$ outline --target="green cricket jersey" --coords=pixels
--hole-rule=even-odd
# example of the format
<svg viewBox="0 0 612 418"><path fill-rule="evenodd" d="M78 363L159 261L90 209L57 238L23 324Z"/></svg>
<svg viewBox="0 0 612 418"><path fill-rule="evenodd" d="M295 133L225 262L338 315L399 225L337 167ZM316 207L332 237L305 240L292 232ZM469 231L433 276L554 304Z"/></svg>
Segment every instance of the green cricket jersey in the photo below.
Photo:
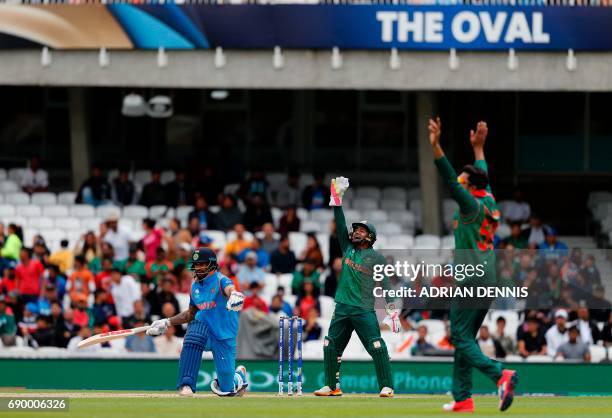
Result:
<svg viewBox="0 0 612 418"><path fill-rule="evenodd" d="M455 243L455 264L482 264L485 268L486 275L477 283L487 285L496 285L496 266L493 240L500 218L500 214L494 197L489 186L484 190L475 191L471 193L462 187L457 180L457 174L445 156L434 161L453 198L458 203L459 207L454 216L453 224ZM483 160L476 160L474 166L488 172L487 163Z"/></svg>
<svg viewBox="0 0 612 418"><path fill-rule="evenodd" d="M369 310L373 310L375 299L373 292L374 288L377 287L379 282L374 281L373 276L374 265L380 264L382 265L386 264L386 260L384 256L372 248L362 249L357 249L350 240L345 218L342 207L334 206L334 215L337 233L343 257L342 270L338 282L338 286L335 297L336 302ZM386 276L382 282L383 289L389 289L388 279Z"/></svg>
<svg viewBox="0 0 612 418"><path fill-rule="evenodd" d="M17 329L14 316L13 315L9 315L5 312L0 313L0 334L5 335L3 334L10 335L16 335Z"/></svg>

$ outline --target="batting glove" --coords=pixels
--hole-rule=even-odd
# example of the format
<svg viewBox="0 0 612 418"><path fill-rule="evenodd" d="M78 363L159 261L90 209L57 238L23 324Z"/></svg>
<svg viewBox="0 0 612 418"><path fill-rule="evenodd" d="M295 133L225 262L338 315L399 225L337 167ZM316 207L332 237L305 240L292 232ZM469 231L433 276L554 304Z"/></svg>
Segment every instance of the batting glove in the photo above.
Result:
<svg viewBox="0 0 612 418"><path fill-rule="evenodd" d="M399 318L400 310L396 308L394 304L388 304L385 306L386 314L387 314L383 320L383 324L387 325L393 333L399 333L401 330L401 324Z"/></svg>
<svg viewBox="0 0 612 418"><path fill-rule="evenodd" d="M330 189L330 201L329 206L342 206L342 199L344 194L349 186L349 179L344 177L337 177L334 179L332 179Z"/></svg>
<svg viewBox="0 0 612 418"><path fill-rule="evenodd" d="M170 326L170 322L167 318L165 319L157 320L152 323L150 327L146 332L147 335L152 336L158 336L164 334L169 326Z"/></svg>
<svg viewBox="0 0 612 418"><path fill-rule="evenodd" d="M227 309L230 310L238 312L238 311L242 310L244 302L245 297L243 293L236 291L232 291L228 299L226 306Z"/></svg>

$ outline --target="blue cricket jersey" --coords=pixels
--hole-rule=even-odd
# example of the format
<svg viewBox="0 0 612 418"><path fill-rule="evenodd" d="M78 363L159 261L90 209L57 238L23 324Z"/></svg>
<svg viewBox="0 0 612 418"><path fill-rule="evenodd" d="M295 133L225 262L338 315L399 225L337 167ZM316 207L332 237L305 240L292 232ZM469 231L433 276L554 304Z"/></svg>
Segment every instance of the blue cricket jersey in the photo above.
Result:
<svg viewBox="0 0 612 418"><path fill-rule="evenodd" d="M194 281L191 288L190 305L197 307L198 311L195 317L196 320L203 322L207 325L210 333L218 340L235 339L238 331L238 312L232 311L226 308L227 299L222 290L229 285L233 285L233 283L228 277L216 272L201 282Z"/></svg>

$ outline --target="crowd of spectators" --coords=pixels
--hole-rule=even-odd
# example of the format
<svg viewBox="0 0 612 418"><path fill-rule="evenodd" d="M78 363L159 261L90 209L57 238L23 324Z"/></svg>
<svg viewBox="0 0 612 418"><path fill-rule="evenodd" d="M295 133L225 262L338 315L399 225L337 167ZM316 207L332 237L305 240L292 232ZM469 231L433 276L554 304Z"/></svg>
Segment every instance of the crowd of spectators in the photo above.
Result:
<svg viewBox="0 0 612 418"><path fill-rule="evenodd" d="M494 330L486 324L480 328L477 339L479 345L484 353L494 358L543 356L555 359L566 359L591 361L590 347L596 345L607 347L612 346L612 319L611 304L605 297L605 289L594 255L584 256L581 249L568 249L549 235L541 247L527 247L520 250L509 244L502 251L498 251L498 278L501 286L512 287L527 287L528 296L522 299L511 296L496 299L493 303L493 308L514 314L515 322L522 318L516 329L507 329L507 320L503 315L496 318ZM448 309L422 310L423 306L414 306L411 300L410 309L402 310L402 324L405 330L416 329L418 337L412 349L413 354L430 355L445 355L439 351L448 348L448 335L436 342L427 338L428 332L426 325L417 325L424 319L436 319L448 322ZM431 286L447 286L450 282L433 279Z"/></svg>
<svg viewBox="0 0 612 418"><path fill-rule="evenodd" d="M233 193L226 193L209 168L197 182L191 180L185 171L176 170L173 180L162 182L161 171L152 170L149 181L141 185L134 183L127 168L119 170L117 177L109 181L99 167L94 167L89 178L79 188L75 203L156 206L194 206L184 223L176 217L163 225L148 217L142 220L142 239L135 241L119 227L119 217L111 215L100 224L98 230L87 231L77 242L62 241L58 251L49 251L43 235L37 235L27 244L20 225L0 223L0 336L4 346L16 345L18 336L31 347L54 346L74 349L79 341L100 332L138 326L160 317L169 317L179 312L190 289L192 279L188 260L194 248L208 245L220 254L220 271L234 281L235 286L246 294L245 309L255 309L270 315L297 315L305 319L305 341L322 339L322 330L318 319L321 312L321 296L334 297L342 265L334 224L330 225L328 253L324 255L316 234L308 234L304 250L297 254L292 250L288 233L301 230L297 207L312 211L328 207L329 192L322 173L315 173L311 184L301 187L298 172L290 171L285 182L272 187L261 170L253 170ZM481 328L477 341L488 355L499 357L516 354L526 357L536 354L573 358L578 352L587 360L588 345L600 341L610 344L610 308L588 311L592 297L604 300L604 290L593 256L583 257L580 250L570 250L558 238L554 228L543 225L517 190L514 199L503 207L504 218L510 225L510 236L496 241L496 247L507 251L500 253L500 278L509 285L528 287L530 296L539 299L527 301L526 306L550 306L548 310L524 311L524 321L517 330L506 330L504 318L498 318L496 330ZM436 350L443 353L452 350L450 328L437 342L427 340L427 326L417 326L420 319L436 318L447 319L442 311L403 309L404 330L414 330L417 336L411 350L415 354ZM154 339L143 335L128 338L124 347L129 351L176 354L185 331L182 327L173 327L165 336ZM35 156L21 182L22 189L28 193L47 190L48 176ZM271 297L262 295L267 273L294 275L289 287L279 286ZM231 232L232 238L220 249L213 231ZM516 309L518 300L506 298L495 306L499 309ZM279 207L285 212L275 226L270 206ZM570 323L560 325L562 315ZM607 324L601 330L594 322ZM592 331L587 338L586 323ZM586 344L587 351L575 345Z"/></svg>
<svg viewBox="0 0 612 418"><path fill-rule="evenodd" d="M611 330L612 326L612 316L608 311L608 319L600 326L591 316L588 309L580 308L574 312L561 309L548 313L535 310L530 310L526 312L524 321L519 324L516 330L507 330L507 319L502 314L495 319L494 331L489 329L489 325L485 323L480 327L476 340L483 353L489 357L500 359L508 359L512 357L526 359L533 356L539 360L545 358L558 360L591 361L591 347L595 344L606 348L612 346ZM416 337L411 347L411 355L440 356L451 356L454 349L451 341L450 328L447 323L445 333L442 337L430 335L427 325L416 325Z"/></svg>
<svg viewBox="0 0 612 418"><path fill-rule="evenodd" d="M4 346L16 345L19 336L24 344L34 347L53 346L74 349L79 341L95 333L138 326L159 317L169 317L179 312L181 295L188 295L192 279L188 261L194 248L208 245L223 255L219 263L221 272L233 280L237 288L247 293L245 308L277 315L298 315L305 319L305 339L321 339L321 329L317 321L320 311L319 294L334 295L338 261L325 286L321 286L321 274L326 271L320 246L315 235L309 235L306 248L300 255L291 250L287 233L299 230L300 222L296 212L298 206L316 209L326 206L329 195L321 174L316 174L313 184L300 189L297 184L297 173L290 173L286 185L271 189L262 171L253 171L234 194L223 194L219 187L214 195L200 187L211 185L209 179L197 184L188 179L185 172L177 170L173 180L162 184L160 171L152 170L149 182L140 187L131 180L128 170L121 169L115 179L108 181L99 166L93 166L90 177L79 187L75 202L98 206L111 203L120 206L138 203L144 206L164 205L170 207L190 205L194 208L183 225L177 217L162 227L153 219L142 219L142 239L135 241L119 227L119 218L112 214L99 225L99 229L85 232L77 242L62 240L59 251L50 252L43 235L36 235L30 243L24 242L24 234L20 225L0 223L0 334ZM127 351L173 353L180 349L179 342L185 331L182 327L176 327L155 340L143 335L127 338L125 347ZM296 296L292 305L281 285L271 299L260 296L267 272L295 275L288 291ZM35 156L21 184L25 192L45 191L48 186L48 176ZM233 231L234 237L221 249L208 231ZM270 210L270 200L286 210L277 227L274 226ZM209 209L209 198L220 208L214 212Z"/></svg>

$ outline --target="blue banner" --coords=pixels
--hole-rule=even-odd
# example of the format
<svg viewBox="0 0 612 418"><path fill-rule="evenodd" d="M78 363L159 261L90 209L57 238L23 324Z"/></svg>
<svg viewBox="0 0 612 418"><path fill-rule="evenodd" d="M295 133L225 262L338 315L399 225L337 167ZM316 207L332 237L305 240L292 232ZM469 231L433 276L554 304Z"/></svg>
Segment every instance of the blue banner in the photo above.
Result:
<svg viewBox="0 0 612 418"><path fill-rule="evenodd" d="M477 50L500 50L512 48L526 50L612 50L612 8L527 7L433 6L331 5L312 6L301 5L258 6L254 5L234 6L210 6L186 5L181 8L203 32L211 45L227 48L271 48L275 46L299 49L337 48L346 49L382 49L447 50L451 48Z"/></svg>
<svg viewBox="0 0 612 418"><path fill-rule="evenodd" d="M0 48L44 45L60 49L85 49L101 47L123 49L151 49L161 47L169 49L205 49L217 47L240 49L270 49L276 46L293 49L327 49L335 47L342 49L377 50L395 48L405 50L446 50L453 48L460 50L568 50L612 51L612 7L463 6L349 5L288 5L120 4L105 5L84 4L80 5L0 5Z"/></svg>
<svg viewBox="0 0 612 418"><path fill-rule="evenodd" d="M612 50L612 8L517 7L440 6L323 5L319 6L297 5L276 6L205 7L185 5L184 10L202 27L210 43L228 48L270 48L274 46L299 49L313 49L338 47L342 49L378 49L447 50L451 48L470 50L503 50L511 48L522 50Z"/></svg>

